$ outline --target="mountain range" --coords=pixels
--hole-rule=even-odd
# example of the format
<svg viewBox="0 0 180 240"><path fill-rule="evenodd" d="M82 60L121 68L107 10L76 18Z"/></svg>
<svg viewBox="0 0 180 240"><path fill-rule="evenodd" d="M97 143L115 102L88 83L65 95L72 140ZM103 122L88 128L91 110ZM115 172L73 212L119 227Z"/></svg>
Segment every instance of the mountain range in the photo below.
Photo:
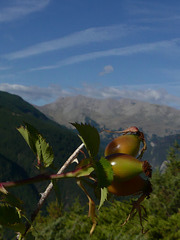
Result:
<svg viewBox="0 0 180 240"><path fill-rule="evenodd" d="M124 129L130 126L136 126L149 136L151 136L154 134L160 137L176 134L180 134L180 110L171 107L159 105L152 104L135 100L125 99L100 99L90 98L81 95L77 96L60 98L56 101L50 104L45 105L37 108L47 116L60 124L71 128L70 122L83 122L90 121L95 123L100 129L105 128L109 129L114 130Z"/></svg>

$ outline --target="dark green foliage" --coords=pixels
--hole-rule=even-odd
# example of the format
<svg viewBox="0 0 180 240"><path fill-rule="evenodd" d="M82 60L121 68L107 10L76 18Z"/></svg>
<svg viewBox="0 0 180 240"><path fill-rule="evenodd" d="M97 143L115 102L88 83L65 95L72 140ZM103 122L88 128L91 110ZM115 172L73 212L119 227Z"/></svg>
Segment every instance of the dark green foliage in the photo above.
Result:
<svg viewBox="0 0 180 240"><path fill-rule="evenodd" d="M167 159L166 168L163 173L161 173L157 171L154 175L153 179L152 180L153 190L153 194L156 193L156 195L152 195L151 202L152 200L153 210L154 212L160 214L160 210L161 212L161 216L165 218L165 219L173 214L178 212L178 209L180 209L180 200L179 202L180 196L180 150L179 146L176 145L170 149ZM155 196L158 200L158 204L160 202L159 206L156 202ZM163 208L163 211L161 211L161 208Z"/></svg>
<svg viewBox="0 0 180 240"><path fill-rule="evenodd" d="M11 160L7 159L7 158L0 154L0 163L1 167L0 174L0 179L1 181L14 180L24 179L28 178L28 175L26 171L16 163ZM23 202L26 203L22 205L26 208L27 208L32 211L35 204L36 204L39 195L37 189L34 185L29 185L25 186L21 186L15 189L10 189L9 191L10 193L14 193L16 197L20 198L18 199L23 199Z"/></svg>
<svg viewBox="0 0 180 240"><path fill-rule="evenodd" d="M59 205L60 205L62 201L61 196L61 191L58 185L58 180L55 179L51 181L53 185L53 189L55 193L57 201L58 201Z"/></svg>
<svg viewBox="0 0 180 240"><path fill-rule="evenodd" d="M101 193L100 191L100 202L98 207L98 211L100 209L107 199L108 197L108 191L107 187L104 187L100 189Z"/></svg>
<svg viewBox="0 0 180 240"><path fill-rule="evenodd" d="M100 157L102 158L98 161L96 163L95 169L98 180L99 187L106 187L110 185L113 179L113 172L112 167L109 161L103 157Z"/></svg>
<svg viewBox="0 0 180 240"><path fill-rule="evenodd" d="M9 206L6 204L0 204L0 222L1 226L2 224L6 225L11 224L15 224L16 222L19 223L20 221L18 213L16 209L17 208L14 208L10 206Z"/></svg>
<svg viewBox="0 0 180 240"><path fill-rule="evenodd" d="M17 208L21 210L23 209L22 205L22 201L15 196L11 193L9 192L4 193L6 194L0 193L0 203L5 203Z"/></svg>
<svg viewBox="0 0 180 240"><path fill-rule="evenodd" d="M74 125L78 131L80 135L79 136L82 141L87 149L92 167L91 168L96 171L95 172L97 178L98 186L100 194L100 201L99 208L101 207L107 198L107 193L108 193L106 188L110 185L113 179L113 172L112 167L109 161L103 157L100 158L100 160L97 160L97 156L99 151L100 141L100 137L98 132L96 128L88 124L84 124L72 123L73 127ZM89 205L91 210L89 210L89 214L91 217L93 223L97 222L96 221L95 218L95 214L94 207L91 206L95 204L90 200ZM83 165L84 163L85 159L84 161L83 159Z"/></svg>
<svg viewBox="0 0 180 240"><path fill-rule="evenodd" d="M93 158L97 156L99 149L100 141L100 137L98 132L96 128L88 124L84 124L72 123L72 124L78 131L80 135L79 135L82 141L85 145L87 149L89 156Z"/></svg>
<svg viewBox="0 0 180 240"><path fill-rule="evenodd" d="M4 230L2 226L0 224L0 240L3 240L3 236Z"/></svg>
<svg viewBox="0 0 180 240"><path fill-rule="evenodd" d="M141 228L138 217L136 216L130 220L127 224L122 227L121 225L128 215L131 209L131 203L127 202L118 201L116 200L101 208L98 215L98 224L92 236L89 236L89 231L91 227L91 223L87 216L87 209L76 202L69 211L61 212L61 215L53 217L52 215L45 217L40 216L36 224L36 232L34 232L36 240L43 239L39 236L41 235L48 240L56 240L60 239L65 240L118 240L154 240L159 239L172 240L179 240L180 238L180 180L180 170L179 166L180 158L179 146L174 146L170 151L168 157L168 163L166 168L163 173L157 170L152 177L152 181L153 191L150 198L145 200L142 204L145 206L148 213L147 221L143 221L144 229L148 231L144 234L141 233Z"/></svg>
<svg viewBox="0 0 180 240"><path fill-rule="evenodd" d="M34 107L17 96L0 91L0 167L1 165L0 174L0 181L15 180L23 179L37 175L40 171L36 168L37 162L36 158L20 134L16 129L26 122L34 126L42 135L53 148L55 163L53 172L56 172L62 165L65 161L80 144L80 140L75 133L50 120L43 114ZM45 190L47 183L37 183L39 184L20 187L11 190L11 193L15 191L18 198L22 199L25 204L25 206L28 210L32 211L39 198L39 193ZM61 181L61 187L62 199L66 199L68 205L73 199L73 192L65 187L69 185L69 182ZM78 187L74 184L75 193L73 190L75 196L78 191Z"/></svg>

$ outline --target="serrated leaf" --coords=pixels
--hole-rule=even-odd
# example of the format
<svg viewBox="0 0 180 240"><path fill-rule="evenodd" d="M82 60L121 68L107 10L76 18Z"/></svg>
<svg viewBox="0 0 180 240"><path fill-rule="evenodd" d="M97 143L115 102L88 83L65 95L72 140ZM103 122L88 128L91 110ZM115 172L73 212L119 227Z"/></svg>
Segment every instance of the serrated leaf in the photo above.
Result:
<svg viewBox="0 0 180 240"><path fill-rule="evenodd" d="M21 218L19 217L19 213L16 208L8 205L2 204L0 206L0 224L3 225L7 225L5 226L17 224L21 222Z"/></svg>
<svg viewBox="0 0 180 240"><path fill-rule="evenodd" d="M95 167L96 174L97 176L98 186L102 188L105 187L109 186L111 183L113 179L113 172L112 167L109 161L103 157L101 157L101 159L94 164L96 164Z"/></svg>
<svg viewBox="0 0 180 240"><path fill-rule="evenodd" d="M23 209L22 205L22 201L15 196L11 193L10 192L6 192L8 193L2 195L0 194L1 195L0 202L10 205L10 206L15 207L22 210Z"/></svg>
<svg viewBox="0 0 180 240"><path fill-rule="evenodd" d="M27 144L28 144L30 148L33 152L35 155L37 151L36 152L36 147L35 147L37 139L38 139L38 135L39 133L34 127L27 123L25 123L25 127L23 126L22 126L16 129L21 133L21 134L25 140Z"/></svg>
<svg viewBox="0 0 180 240"><path fill-rule="evenodd" d="M54 159L54 156L53 151L51 146L49 146L49 145L41 135L39 135L39 148L37 148L39 151L39 156L43 157L42 158L43 163L44 167L49 167L52 163Z"/></svg>
<svg viewBox="0 0 180 240"><path fill-rule="evenodd" d="M37 158L38 162L38 166L40 166L49 167L52 163L54 159L54 156L52 148L46 141L38 131L38 130L34 128L34 127L27 123L25 123L25 126L26 127L22 126L17 129L23 137Z"/></svg>
<svg viewBox="0 0 180 240"><path fill-rule="evenodd" d="M101 194L100 203L98 209L99 210L107 199L108 193L108 191L106 187L102 188L101 189Z"/></svg>
<svg viewBox="0 0 180 240"><path fill-rule="evenodd" d="M98 132L97 129L89 124L85 124L81 123L82 124L75 123L71 123L78 131L79 132L79 136L84 144L88 152L89 156L93 158L94 157L98 154L100 142L100 137Z"/></svg>

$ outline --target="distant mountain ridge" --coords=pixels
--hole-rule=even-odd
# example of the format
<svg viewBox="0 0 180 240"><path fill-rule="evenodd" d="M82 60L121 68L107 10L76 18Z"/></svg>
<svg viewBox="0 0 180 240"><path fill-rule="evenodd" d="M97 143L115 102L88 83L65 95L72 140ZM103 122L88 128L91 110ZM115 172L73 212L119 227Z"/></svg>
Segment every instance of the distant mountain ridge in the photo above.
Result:
<svg viewBox="0 0 180 240"><path fill-rule="evenodd" d="M82 122L91 121L95 124L100 128L105 128L118 130L119 128L123 129L134 125L138 127L151 137L154 134L161 137L180 133L180 110L171 107L153 104L148 103L129 99L122 99L118 100L114 99L101 99L89 98L84 96L79 95L79 96L58 98L58 100L50 104L45 105L37 108L47 116L60 124L70 128L71 126L68 122Z"/></svg>
<svg viewBox="0 0 180 240"><path fill-rule="evenodd" d="M70 122L83 122L90 123L100 130L104 128L114 130L124 129L130 126L136 126L144 132L147 142L147 150L144 155L144 159L148 160L152 165L154 167L159 167L167 158L167 154L169 149L174 143L176 140L180 145L180 110L165 106L157 105L139 101L127 99L122 99L118 100L112 99L98 99L81 96L74 97L59 98L56 102L39 107L37 108L47 116L64 126L71 128ZM101 134L101 144L103 150L107 143L117 136L117 134Z"/></svg>

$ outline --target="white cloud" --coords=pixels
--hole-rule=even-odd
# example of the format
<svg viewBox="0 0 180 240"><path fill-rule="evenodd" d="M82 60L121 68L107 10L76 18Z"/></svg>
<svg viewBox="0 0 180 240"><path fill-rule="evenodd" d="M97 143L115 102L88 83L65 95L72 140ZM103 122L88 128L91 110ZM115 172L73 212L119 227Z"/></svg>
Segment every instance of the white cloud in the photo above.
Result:
<svg viewBox="0 0 180 240"><path fill-rule="evenodd" d="M30 71L38 71L43 70L54 69L59 68L63 66L74 64L81 62L87 61L104 57L115 56L126 56L141 53L147 53L145 52L159 51L157 52L165 51L165 52L170 49L172 53L174 49L176 49L176 53L178 53L177 49L179 49L178 42L179 44L180 40L179 37L175 39L165 41L161 41L150 43L138 44L121 48L116 48L102 51L98 51L85 54L78 55L70 57L67 58L57 63L52 65L48 65L30 69Z"/></svg>
<svg viewBox="0 0 180 240"><path fill-rule="evenodd" d="M53 101L60 96L65 96L69 94L64 90L63 90L58 86L56 85L55 87L54 85L47 87L28 86L17 84L0 83L0 90L3 91L4 91L21 96L22 98L31 103L36 104L44 104Z"/></svg>
<svg viewBox="0 0 180 240"><path fill-rule="evenodd" d="M89 86L85 85L83 89L76 89L76 93L82 94L82 91L84 95L91 97L108 98L113 98L117 99L122 98L127 98L142 101L148 102L153 104L157 104L171 106L180 109L180 97L178 97L168 93L167 90L163 89L158 89L148 88L148 86L143 86L143 88L135 86L124 86L118 87L120 86L114 86L102 88L96 88Z"/></svg>
<svg viewBox="0 0 180 240"><path fill-rule="evenodd" d="M16 0L14 1L8 0L6 1L7 7L1 8L0 11L0 23L3 22L7 22L15 20L23 17L31 13L42 10L44 8L48 5L51 0Z"/></svg>
<svg viewBox="0 0 180 240"><path fill-rule="evenodd" d="M102 76L110 73L114 71L114 70L113 66L109 65L105 65L107 66L104 66L103 71L98 74L101 76Z"/></svg>
<svg viewBox="0 0 180 240"><path fill-rule="evenodd" d="M52 85L48 87L27 86L15 84L2 83L0 86L0 91L6 91L10 93L16 94L22 97L27 101L31 103L39 105L46 104L55 100L60 97L71 96L75 95L82 94L89 97L97 98L113 98L117 99L122 98L128 98L141 101L149 102L155 104L165 105L174 107L180 109L180 97L178 97L168 93L167 90L163 89L148 88L148 86L144 85L143 88L135 86L127 86L121 87L117 86L105 87L97 87L86 85L80 88L62 89L56 85Z"/></svg>
<svg viewBox="0 0 180 240"><path fill-rule="evenodd" d="M40 54L51 51L63 49L70 47L72 47L78 45L86 44L94 42L100 42L110 40L117 38L120 38L126 35L130 32L135 30L135 28L129 27L125 25L114 25L110 26L93 28L90 28L68 35L64 37L48 41L42 42L21 50L4 55L3 57L9 60L25 58L31 56Z"/></svg>

